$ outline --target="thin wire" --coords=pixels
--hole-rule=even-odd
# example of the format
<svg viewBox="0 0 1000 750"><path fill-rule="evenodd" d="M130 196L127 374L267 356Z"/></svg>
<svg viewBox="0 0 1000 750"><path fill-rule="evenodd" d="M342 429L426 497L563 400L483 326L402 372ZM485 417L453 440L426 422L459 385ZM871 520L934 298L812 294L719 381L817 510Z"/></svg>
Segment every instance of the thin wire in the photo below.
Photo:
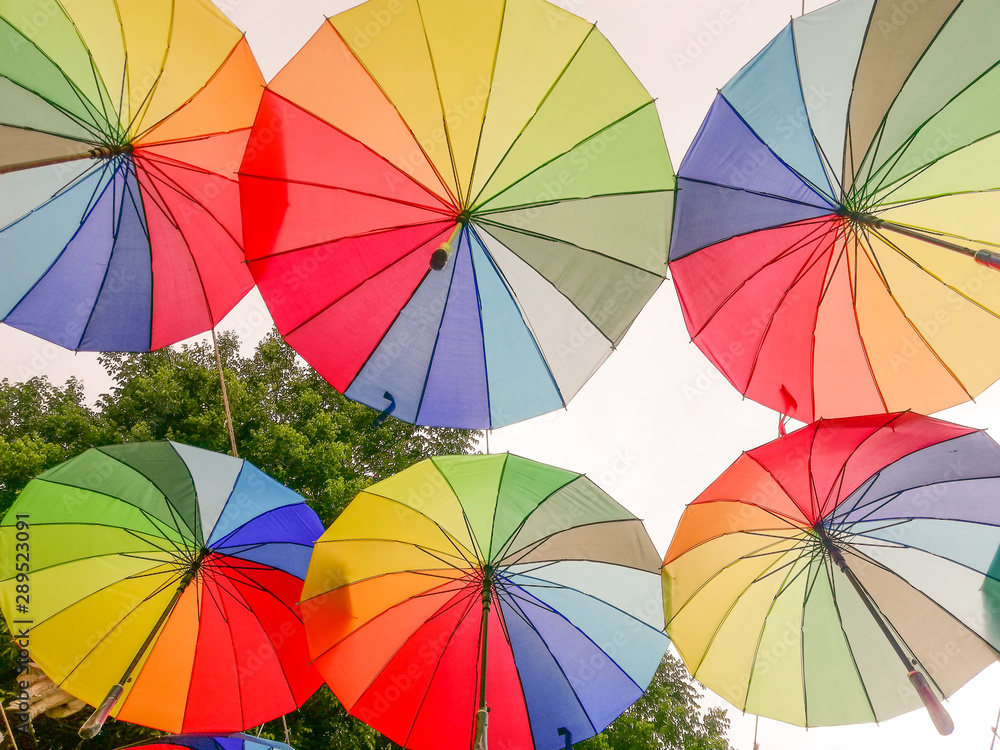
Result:
<svg viewBox="0 0 1000 750"><path fill-rule="evenodd" d="M220 381L222 398L225 413L226 425L231 446L233 457L238 457L233 421L228 397L223 365L221 358L213 324L211 331L213 347L215 357Z"/></svg>
<svg viewBox="0 0 1000 750"><path fill-rule="evenodd" d="M759 750L759 746L757 740L757 735L759 720L759 714L755 718L755 725L753 745L753 750Z"/></svg>
<svg viewBox="0 0 1000 750"><path fill-rule="evenodd" d="M993 750L994 746L997 736L997 731L1000 726L1000 710L998 710L997 721L996 719L995 725L991 728L993 736L990 746L990 750Z"/></svg>
<svg viewBox="0 0 1000 750"><path fill-rule="evenodd" d="M8 719L5 708L0 704L0 711L3 715L4 723L13 746L14 750L18 750L17 744L15 739L14 734Z"/></svg>

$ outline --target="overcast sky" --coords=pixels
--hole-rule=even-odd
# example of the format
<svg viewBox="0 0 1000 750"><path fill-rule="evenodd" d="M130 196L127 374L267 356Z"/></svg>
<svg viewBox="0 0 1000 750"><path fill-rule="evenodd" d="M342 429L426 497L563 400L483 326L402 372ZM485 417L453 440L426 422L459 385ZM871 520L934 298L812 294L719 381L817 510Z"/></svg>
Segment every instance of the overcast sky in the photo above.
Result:
<svg viewBox="0 0 1000 750"><path fill-rule="evenodd" d="M564 411L497 431L490 436L490 450L511 452L587 474L643 520L661 553L665 552L681 510L742 452L777 437L777 415L741 398L689 341L670 282L657 293L616 352ZM556 3L598 24L658 102L658 108L675 168L679 163L718 89L802 9L801 0L565 0ZM947 705L959 727L950 738L939 739L923 711L873 727L804 730L761 719L758 737L761 749L860 750L908 745L920 749L954 748L987 750L1000 701L1000 670L995 666L960 691ZM266 77L271 77L315 31L324 18L356 4L329 0L215 0L247 34ZM93 355L72 353L0 325L0 377L18 380L43 374L60 383L72 373L83 376L92 397L108 386ZM1000 434L1000 397L995 386L974 404L961 407L939 416ZM255 292L226 319L222 328L238 330L249 342L258 339L271 325L262 302ZM754 719L733 711L732 744L739 750L753 750ZM806 2L807 12L827 3L821 0Z"/></svg>

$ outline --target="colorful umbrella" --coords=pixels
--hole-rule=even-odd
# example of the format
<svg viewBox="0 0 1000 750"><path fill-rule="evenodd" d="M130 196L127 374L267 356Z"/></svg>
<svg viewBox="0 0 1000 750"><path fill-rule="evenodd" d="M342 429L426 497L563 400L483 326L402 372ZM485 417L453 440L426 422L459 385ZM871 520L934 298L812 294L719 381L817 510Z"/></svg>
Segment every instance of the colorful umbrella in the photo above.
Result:
<svg viewBox="0 0 1000 750"><path fill-rule="evenodd" d="M348 397L417 424L474 428L499 427L563 407L609 355L663 279L675 183L655 104L607 40L591 24L542 0L372 0L331 18L269 85L254 127L262 145L248 150L241 172L247 261L281 334L322 376Z"/></svg>
<svg viewBox="0 0 1000 750"><path fill-rule="evenodd" d="M252 727L295 709L319 687L320 676L310 667L297 603L313 542L323 530L317 516L298 496L245 461L171 442L116 445L91 450L42 474L25 488L0 525L0 602L12 633L22 634L33 660L64 690L102 709L82 731L94 735L109 711L122 720L172 731L233 731Z"/></svg>
<svg viewBox="0 0 1000 750"><path fill-rule="evenodd" d="M744 454L684 512L662 568L668 633L694 677L740 709L806 727L882 721L920 706L925 697L942 734L952 725L934 695L948 696L996 659L1000 645L1000 598L996 593L1000 539L1000 506L995 499L1000 480L1000 449L985 433L910 413L824 420Z"/></svg>
<svg viewBox="0 0 1000 750"><path fill-rule="evenodd" d="M486 712L497 747L563 748L567 734L580 741L599 732L642 694L660 663L668 642L662 629L658 555L641 523L584 476L509 455L434 457L361 492L317 542L303 592L303 614L313 661L347 710L404 747L464 750L486 747Z"/></svg>
<svg viewBox="0 0 1000 750"><path fill-rule="evenodd" d="M679 171L679 192L671 250L671 269L689 331L696 343L742 394L800 420L912 410L930 413L974 398L1000 376L1000 348L982 344L1000 338L1000 201L1000 39L994 32L1000 22L1000 4L952 0L908 6L891 0L842 0L794 20L720 91Z"/></svg>
<svg viewBox="0 0 1000 750"><path fill-rule="evenodd" d="M127 750L131 748L141 748L145 750L173 750L178 747L190 750L294 750L290 746L284 743L263 739L240 733L220 736L205 734L191 734L166 736L129 745L118 750Z"/></svg>
<svg viewBox="0 0 1000 750"><path fill-rule="evenodd" d="M0 0L0 321L73 350L148 352L213 328L254 285L242 263L242 232L236 171L245 148L264 82L244 37L209 0L93 0L72 3L43 0Z"/></svg>

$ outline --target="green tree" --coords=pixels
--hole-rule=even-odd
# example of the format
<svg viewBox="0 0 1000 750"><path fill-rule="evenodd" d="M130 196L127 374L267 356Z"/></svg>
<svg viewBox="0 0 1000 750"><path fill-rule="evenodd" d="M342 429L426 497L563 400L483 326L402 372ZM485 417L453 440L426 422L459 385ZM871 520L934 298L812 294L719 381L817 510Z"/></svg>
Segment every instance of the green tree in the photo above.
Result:
<svg viewBox="0 0 1000 750"><path fill-rule="evenodd" d="M703 712L699 705L700 694L693 679L680 660L667 652L646 693L603 732L595 737L574 745L575 750L730 750L726 735L730 723L723 708L713 708Z"/></svg>
<svg viewBox="0 0 1000 750"><path fill-rule="evenodd" d="M274 332L258 345L252 356L241 356L238 337L224 334L218 337L240 456L304 496L327 526L361 489L432 455L472 452L477 433L459 430L420 428L391 418L375 428L376 411L344 398L295 355ZM212 346L201 344L146 354L105 354L99 360L112 379L112 388L89 407L80 380L71 380L60 388L39 377L23 383L0 382L0 512L5 512L31 478L95 445L168 439L220 452L231 451ZM286 723L296 750L328 749L383 750L391 745L368 727L348 715L325 686L298 711L261 729L264 736L284 740ZM64 720L36 719L33 737L17 732L19 747L46 750L105 750L160 733L111 720L99 737L82 743L75 732L90 711L85 710ZM0 638L0 696L7 705L16 695L16 651L4 624Z"/></svg>

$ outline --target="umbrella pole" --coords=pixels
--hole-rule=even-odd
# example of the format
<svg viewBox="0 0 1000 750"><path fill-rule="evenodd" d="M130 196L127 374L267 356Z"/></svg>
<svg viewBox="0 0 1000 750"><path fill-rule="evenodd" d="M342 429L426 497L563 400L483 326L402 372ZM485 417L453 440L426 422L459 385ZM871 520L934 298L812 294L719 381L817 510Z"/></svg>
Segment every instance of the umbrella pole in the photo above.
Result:
<svg viewBox="0 0 1000 750"><path fill-rule="evenodd" d="M848 579L883 633L896 654L906 668L909 679L925 706L939 734L948 736L954 729L953 721L929 685L925 676L905 652L865 589L849 567L843 555L822 528L817 526L816 531L821 541L833 560Z"/></svg>
<svg viewBox="0 0 1000 750"><path fill-rule="evenodd" d="M234 428L228 396L223 366L215 333L214 326L211 331L213 346L220 382L227 427L233 457L238 457Z"/></svg>
<svg viewBox="0 0 1000 750"><path fill-rule="evenodd" d="M492 596L492 569L488 564L484 570L482 601L481 647L480 664L479 703L476 715L473 750L487 750L487 730L489 710L486 701L488 637L488 625Z"/></svg>
<svg viewBox="0 0 1000 750"><path fill-rule="evenodd" d="M109 158L122 154L132 152L132 147L128 145L119 147L111 147L107 146L95 148L87 152L70 155L62 155L12 164L0 165L0 174L11 173L87 159Z"/></svg>
<svg viewBox="0 0 1000 750"><path fill-rule="evenodd" d="M83 739L91 739L100 733L107 718L124 691L124 686L131 680L131 676L173 610L187 586L194 578L208 552L207 548L202 550L183 577L170 601L162 613L118 682L112 686L104 700L100 705L81 727L78 733Z"/></svg>
<svg viewBox="0 0 1000 750"><path fill-rule="evenodd" d="M971 258L980 264L995 270L1000 270L1000 252L995 252L983 249L977 250L946 240L936 234L881 219L868 214L843 212L844 216L879 229L884 229L899 234L920 240Z"/></svg>

